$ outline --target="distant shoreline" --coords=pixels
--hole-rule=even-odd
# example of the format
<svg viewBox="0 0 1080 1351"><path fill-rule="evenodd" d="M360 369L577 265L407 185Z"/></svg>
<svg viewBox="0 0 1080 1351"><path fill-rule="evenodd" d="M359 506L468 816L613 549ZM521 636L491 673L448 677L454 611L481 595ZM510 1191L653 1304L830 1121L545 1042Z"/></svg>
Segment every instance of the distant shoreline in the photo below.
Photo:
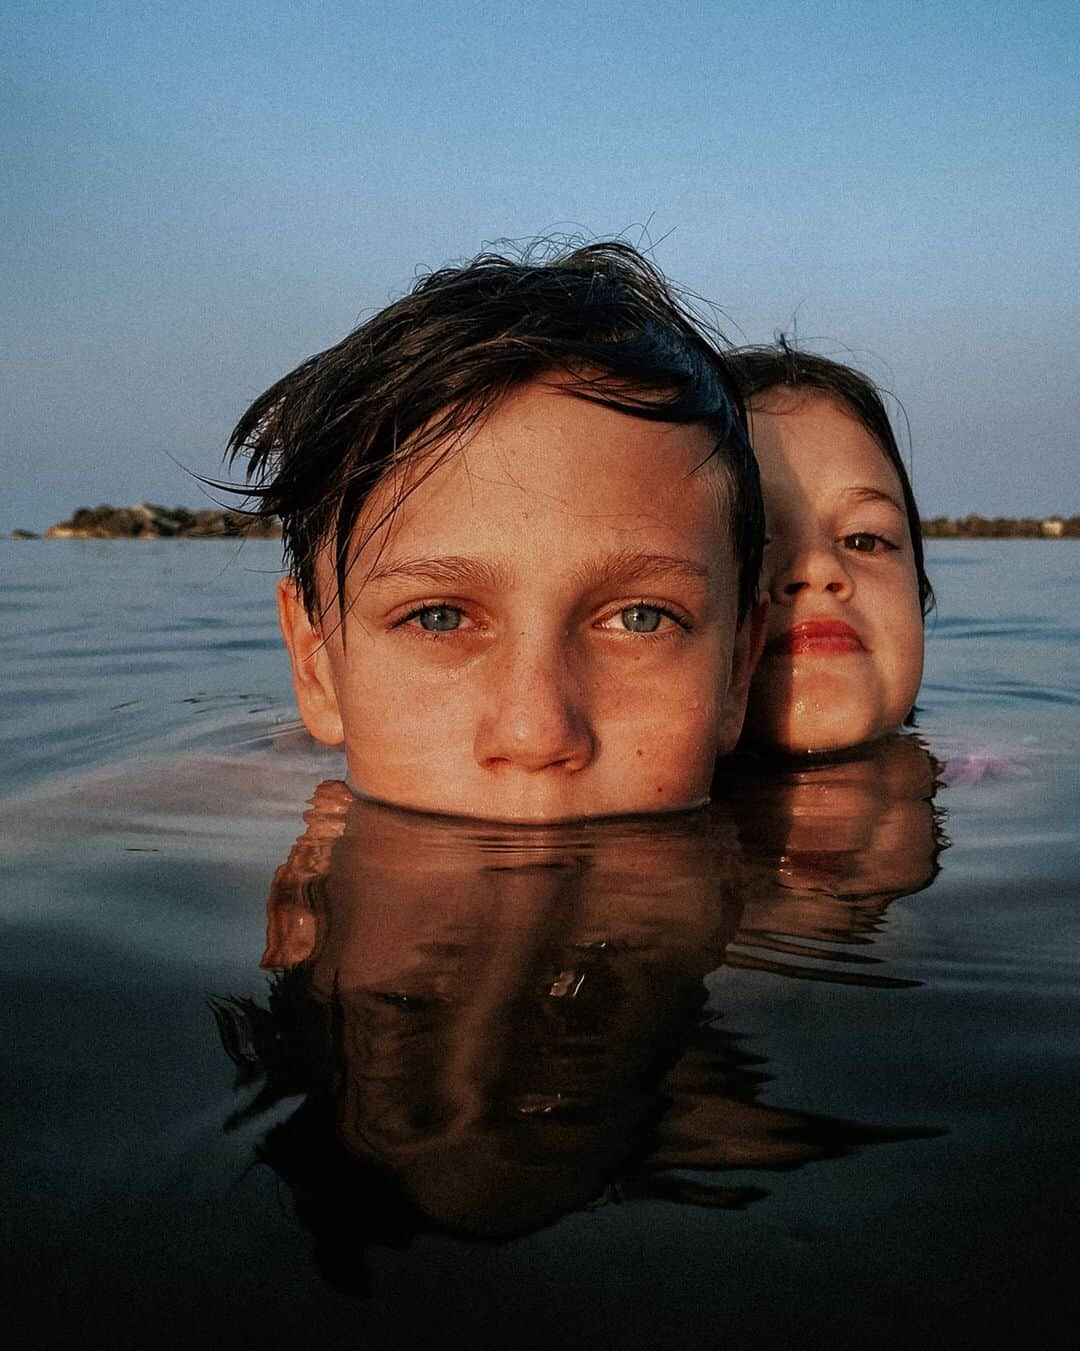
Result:
<svg viewBox="0 0 1080 1351"><path fill-rule="evenodd" d="M215 508L192 509L141 502L131 507L116 507L106 504L91 508L79 507L67 521L50 526L40 537L31 531L12 530L12 539L127 539L208 538L281 538L281 525L275 518L264 519L243 511Z"/></svg>
<svg viewBox="0 0 1080 1351"><path fill-rule="evenodd" d="M977 515L970 515L960 518L935 517L922 520L923 539L1039 538L1045 539L1080 538L1080 516L1033 518L1026 517L1014 518L997 517L987 518Z"/></svg>
<svg viewBox="0 0 1080 1351"><path fill-rule="evenodd" d="M276 519L263 519L242 511L215 508L191 509L142 502L132 507L115 507L105 504L91 508L79 507L68 520L49 527L42 534L16 529L10 532L11 539L155 539L178 538L281 538L281 525ZM974 514L959 518L939 516L922 520L923 539L999 539L1008 538L1047 539L1080 538L1080 516L989 518Z"/></svg>

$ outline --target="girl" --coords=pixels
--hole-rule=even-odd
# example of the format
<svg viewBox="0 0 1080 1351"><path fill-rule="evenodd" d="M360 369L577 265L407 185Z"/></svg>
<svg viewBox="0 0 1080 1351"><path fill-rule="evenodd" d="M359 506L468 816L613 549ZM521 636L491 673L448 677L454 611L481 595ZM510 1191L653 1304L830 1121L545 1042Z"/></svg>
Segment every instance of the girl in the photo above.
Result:
<svg viewBox="0 0 1080 1351"><path fill-rule="evenodd" d="M778 345L741 349L730 358L748 406L752 440L761 470L768 534L762 580L770 600L765 648L753 682L743 738L753 746L792 753L827 751L853 746L893 730L909 717L923 672L923 620L934 599L924 568L920 521L913 493L882 399L872 382L856 370L822 357L795 351L782 339Z"/></svg>

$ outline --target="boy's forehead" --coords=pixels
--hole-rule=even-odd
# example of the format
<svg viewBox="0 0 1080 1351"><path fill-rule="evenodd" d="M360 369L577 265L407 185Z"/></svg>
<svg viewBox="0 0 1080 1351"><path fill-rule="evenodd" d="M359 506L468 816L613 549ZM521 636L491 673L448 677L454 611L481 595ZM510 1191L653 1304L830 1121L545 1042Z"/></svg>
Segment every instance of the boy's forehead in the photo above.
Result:
<svg viewBox="0 0 1080 1351"><path fill-rule="evenodd" d="M463 444L437 447L412 463L406 460L376 488L360 516L354 537L363 576L409 565L410 560L492 555L492 567L509 567L518 558L553 569L580 569L585 559L608 560L625 570L636 561L660 570L711 571L729 559L727 482L713 461L714 435L703 425L672 424L633 417L538 384L506 398Z"/></svg>

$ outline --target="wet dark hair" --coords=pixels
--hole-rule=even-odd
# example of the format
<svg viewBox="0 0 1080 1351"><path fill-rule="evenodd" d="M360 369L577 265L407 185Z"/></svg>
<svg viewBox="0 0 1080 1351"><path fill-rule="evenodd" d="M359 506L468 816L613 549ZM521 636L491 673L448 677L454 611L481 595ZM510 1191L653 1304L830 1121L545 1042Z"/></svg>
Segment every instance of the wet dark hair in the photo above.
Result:
<svg viewBox="0 0 1080 1351"><path fill-rule="evenodd" d="M764 518L757 467L749 444L744 407L723 355L726 340L675 294L657 268L624 241L607 241L552 253L537 263L535 251L517 259L486 252L465 265L442 269L420 279L410 293L374 316L333 347L308 359L257 398L239 421L228 443L228 463L247 456L246 478L256 517L281 517L285 562L312 620L322 622L331 602L319 603L315 563L320 550L333 543L338 607L343 607L346 576L361 548L391 516L405 496L437 468L508 392L544 374L558 374L573 395L648 420L708 426L716 436L714 455L727 482L733 550L739 567L739 622L755 602L764 536ZM352 537L364 503L390 470L405 466L408 480L389 508L358 542Z"/></svg>
<svg viewBox="0 0 1080 1351"><path fill-rule="evenodd" d="M782 334L775 345L748 346L728 353L728 361L745 402L776 388L822 393L842 403L878 444L899 479L913 549L921 608L925 618L935 604L933 589L925 570L921 522L911 483L880 390L869 377L849 366L822 356L797 350Z"/></svg>

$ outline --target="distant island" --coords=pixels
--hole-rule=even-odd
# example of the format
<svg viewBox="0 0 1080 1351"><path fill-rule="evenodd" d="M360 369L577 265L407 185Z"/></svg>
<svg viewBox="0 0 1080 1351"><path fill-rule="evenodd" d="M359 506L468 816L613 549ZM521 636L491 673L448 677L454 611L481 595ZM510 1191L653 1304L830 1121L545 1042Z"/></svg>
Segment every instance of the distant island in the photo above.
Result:
<svg viewBox="0 0 1080 1351"><path fill-rule="evenodd" d="M220 538L225 537L280 538L280 522L258 518L241 511L216 508L193 510L182 507L168 507L143 502L131 507L115 507L105 504L77 509L70 519L50 527L43 533L46 539L113 539ZM956 519L939 516L922 521L925 539L1037 538L1042 539L1080 538L1080 517L1011 518L970 515ZM11 532L12 539L37 539L33 532L18 529Z"/></svg>
<svg viewBox="0 0 1080 1351"><path fill-rule="evenodd" d="M131 507L115 507L105 504L77 509L68 520L49 527L44 533L45 539L137 539L250 537L255 538L280 538L281 526L276 520L264 520L240 511L217 508L190 509L182 507L169 507L143 502ZM39 538L32 531L13 530L10 537L17 539Z"/></svg>
<svg viewBox="0 0 1080 1351"><path fill-rule="evenodd" d="M1028 538L1054 539L1067 538L1080 538L1080 516L1033 518L984 517L979 515L970 515L956 519L941 516L922 520L923 538L931 539Z"/></svg>

